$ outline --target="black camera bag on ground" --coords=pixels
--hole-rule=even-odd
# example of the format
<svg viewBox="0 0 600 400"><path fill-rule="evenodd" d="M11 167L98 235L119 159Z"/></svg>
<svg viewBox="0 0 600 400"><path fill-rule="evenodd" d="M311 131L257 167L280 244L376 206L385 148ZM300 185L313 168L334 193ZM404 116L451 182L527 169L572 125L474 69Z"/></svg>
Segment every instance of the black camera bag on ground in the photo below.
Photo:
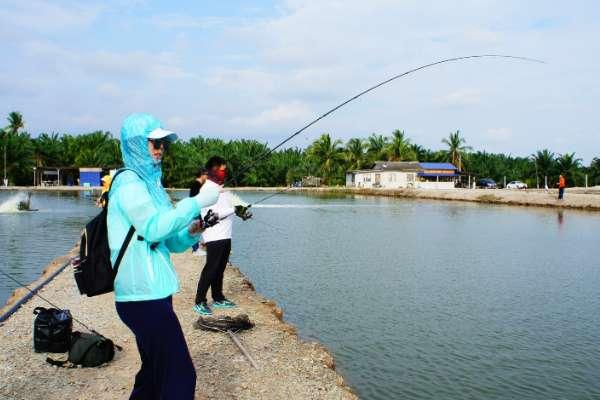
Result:
<svg viewBox="0 0 600 400"><path fill-rule="evenodd" d="M115 353L115 345L111 340L95 333L90 333L74 332L72 336L72 345L69 352L67 361L60 361L49 358L45 359L49 364L62 367L69 362L71 367L79 366L86 367L96 367L113 360Z"/></svg>
<svg viewBox="0 0 600 400"><path fill-rule="evenodd" d="M33 340L35 352L43 352L60 353L68 351L71 346L72 324L72 317L69 310L61 310L53 308L36 307L33 312L36 316L34 322Z"/></svg>

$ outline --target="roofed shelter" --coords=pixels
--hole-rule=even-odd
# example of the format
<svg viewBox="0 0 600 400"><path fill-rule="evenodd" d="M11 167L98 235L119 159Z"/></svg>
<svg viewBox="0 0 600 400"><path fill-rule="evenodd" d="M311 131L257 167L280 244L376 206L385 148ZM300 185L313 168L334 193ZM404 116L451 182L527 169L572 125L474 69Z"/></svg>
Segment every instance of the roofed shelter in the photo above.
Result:
<svg viewBox="0 0 600 400"><path fill-rule="evenodd" d="M436 163L411 161L405 162L378 161L369 169L355 170L346 172L346 187L373 188L416 188L439 189L453 189L455 186L456 178L459 174L457 169L453 164L447 163Z"/></svg>

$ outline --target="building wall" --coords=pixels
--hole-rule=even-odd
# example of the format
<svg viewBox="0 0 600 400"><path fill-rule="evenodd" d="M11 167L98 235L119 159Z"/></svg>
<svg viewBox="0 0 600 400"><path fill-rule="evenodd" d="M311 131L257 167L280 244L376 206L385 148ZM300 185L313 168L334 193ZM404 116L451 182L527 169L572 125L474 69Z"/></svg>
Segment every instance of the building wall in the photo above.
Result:
<svg viewBox="0 0 600 400"><path fill-rule="evenodd" d="M351 174L347 174L346 179L346 186L351 187L374 188L372 187L391 188L401 188L414 187L416 184L416 174L411 172L393 171L376 171L370 172L366 171L364 172L356 172L354 175L354 181L352 182Z"/></svg>
<svg viewBox="0 0 600 400"><path fill-rule="evenodd" d="M417 187L423 189L435 189L444 190L455 189L455 184L453 181L447 182L439 181L441 182L431 181L420 181L422 182L417 182Z"/></svg>
<svg viewBox="0 0 600 400"><path fill-rule="evenodd" d="M96 186L101 186L101 183L100 178L101 172L91 171L81 171L80 174L80 185L84 186L83 185L87 183L91 186L95 187Z"/></svg>

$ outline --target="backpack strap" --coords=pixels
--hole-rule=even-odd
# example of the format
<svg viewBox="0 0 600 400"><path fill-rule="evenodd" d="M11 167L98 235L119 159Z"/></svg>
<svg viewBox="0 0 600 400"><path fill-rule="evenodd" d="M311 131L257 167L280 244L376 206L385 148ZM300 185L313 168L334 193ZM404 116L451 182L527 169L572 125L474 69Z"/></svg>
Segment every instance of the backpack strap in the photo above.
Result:
<svg viewBox="0 0 600 400"><path fill-rule="evenodd" d="M117 258L113 267L115 276L115 278L118 272L119 266L125 253L128 246L135 232L135 227L132 225L129 230L126 236L118 254Z"/></svg>
<svg viewBox="0 0 600 400"><path fill-rule="evenodd" d="M51 365L63 368L75 368L75 365L67 366L64 365L70 362L66 360L65 361L57 360L47 357L46 360L47 363Z"/></svg>
<svg viewBox="0 0 600 400"><path fill-rule="evenodd" d="M115 276L117 275L120 264L130 242L135 232L135 228L132 224L127 234L121 247L114 265L113 268ZM133 169L125 168L121 168L115 173L111 181L109 188L107 192L107 198L106 205L108 205L108 194L112 188L112 186L116 179L119 174L125 171L131 171L137 174Z"/></svg>

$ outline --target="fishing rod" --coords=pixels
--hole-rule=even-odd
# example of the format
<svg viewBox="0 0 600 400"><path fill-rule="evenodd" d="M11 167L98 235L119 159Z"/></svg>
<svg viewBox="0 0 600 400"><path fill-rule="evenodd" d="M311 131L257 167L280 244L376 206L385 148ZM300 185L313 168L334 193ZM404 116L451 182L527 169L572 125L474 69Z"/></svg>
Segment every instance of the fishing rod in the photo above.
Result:
<svg viewBox="0 0 600 400"><path fill-rule="evenodd" d="M417 67L391 77L372 86L347 99L305 125L293 133L281 142L258 157L251 163L245 167L225 182L224 186L228 183L235 181L271 154L286 143L307 129L349 103L370 92L393 81L418 71L445 63L454 62L472 59L491 58L502 58L528 62L532 62L545 64L545 61L528 57L499 54L482 54L478 55L474 55L455 57L440 60ZM280 193L283 193L287 188Z"/></svg>
<svg viewBox="0 0 600 400"><path fill-rule="evenodd" d="M51 306L55 308L61 310L59 309L63 309L38 293L38 290L33 290L10 274L6 272L0 267L0 274L1 274L8 278L21 287L29 291L31 295L36 296ZM72 315L71 316L72 319L90 332L94 333L104 338L106 338L105 336L90 327ZM116 344L113 345L120 351L122 347Z"/></svg>
<svg viewBox="0 0 600 400"><path fill-rule="evenodd" d="M0 274L1 274L8 278L21 287L29 291L31 294L36 296L54 308L60 309L62 308L58 306L38 293L38 292L31 289L26 285L21 282L0 268ZM82 326L90 331L92 331L88 326L74 317L71 317Z"/></svg>

